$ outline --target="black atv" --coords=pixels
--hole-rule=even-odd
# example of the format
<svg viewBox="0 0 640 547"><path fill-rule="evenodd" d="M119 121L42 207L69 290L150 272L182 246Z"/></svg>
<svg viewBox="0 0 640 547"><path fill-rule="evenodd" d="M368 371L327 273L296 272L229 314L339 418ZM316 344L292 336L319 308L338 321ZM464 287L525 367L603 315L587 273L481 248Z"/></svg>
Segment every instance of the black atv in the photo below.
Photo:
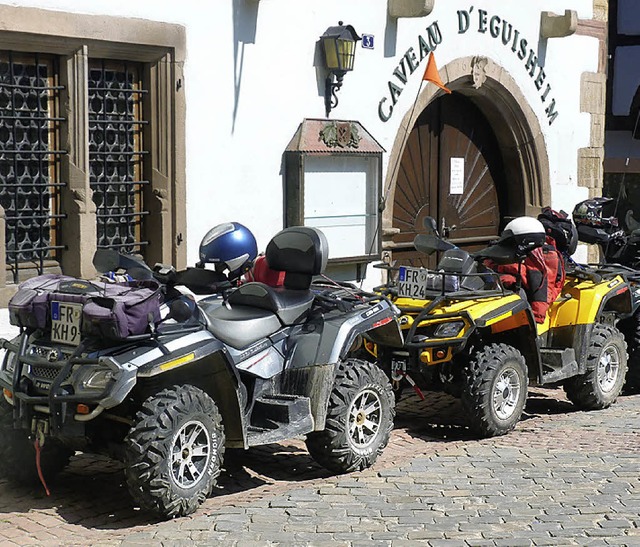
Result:
<svg viewBox="0 0 640 547"><path fill-rule="evenodd" d="M579 240L586 243L599 245L600 251L600 264L594 266L601 271L616 272L625 277L630 285L633 308L631 314L622 314L617 326L623 333L627 342L629 355L627 376L625 386L626 390L640 390L640 231L624 232L615 213L615 199L606 197L597 197L578 203L574 208L573 217L577 230Z"/></svg>

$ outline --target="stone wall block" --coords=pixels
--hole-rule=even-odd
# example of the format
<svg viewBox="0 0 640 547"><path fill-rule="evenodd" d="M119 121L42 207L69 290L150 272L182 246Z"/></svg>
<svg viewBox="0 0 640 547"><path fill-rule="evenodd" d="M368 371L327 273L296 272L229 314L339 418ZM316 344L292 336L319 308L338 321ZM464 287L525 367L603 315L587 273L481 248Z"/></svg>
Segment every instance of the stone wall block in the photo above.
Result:
<svg viewBox="0 0 640 547"><path fill-rule="evenodd" d="M590 188L590 195L592 194L592 190L597 192L595 195L600 195L602 187L603 175L604 149L591 147L580 149L578 153L578 182L579 186Z"/></svg>
<svg viewBox="0 0 640 547"><path fill-rule="evenodd" d="M608 16L609 4L608 0L593 0L593 19L598 21L607 22L608 20Z"/></svg>
<svg viewBox="0 0 640 547"><path fill-rule="evenodd" d="M576 10L565 10L564 15L559 15L546 11L541 12L540 34L542 38L556 38L565 37L574 34L578 25L578 18Z"/></svg>
<svg viewBox="0 0 640 547"><path fill-rule="evenodd" d="M389 0L388 7L389 16L396 18L406 17L411 18L423 17L428 15L433 11L435 0Z"/></svg>
<svg viewBox="0 0 640 547"><path fill-rule="evenodd" d="M581 84L580 107L581 112L588 112L592 114L605 114L606 110L606 74L586 72L581 75Z"/></svg>

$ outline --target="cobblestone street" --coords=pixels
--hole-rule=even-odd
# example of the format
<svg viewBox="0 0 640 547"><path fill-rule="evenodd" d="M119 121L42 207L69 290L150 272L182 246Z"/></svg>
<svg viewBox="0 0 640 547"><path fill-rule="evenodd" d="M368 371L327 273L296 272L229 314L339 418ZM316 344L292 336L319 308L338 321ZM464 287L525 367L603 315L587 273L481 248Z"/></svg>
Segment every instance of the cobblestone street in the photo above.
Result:
<svg viewBox="0 0 640 547"><path fill-rule="evenodd" d="M47 498L41 489L18 489L0 481L0 545L80 545L121 546L164 545L384 545L640 545L640 395L624 395L611 409L595 412L576 412L560 390L534 390L530 394L526 415L513 433L500 438L476 440L469 436L457 401L445 396L428 394L424 403L412 395L401 401L391 443L372 470L335 477L315 465L300 442L227 453L226 468L216 492L194 516L166 522L157 522L133 508L119 464L78 454L69 469L50 485L53 494Z"/></svg>

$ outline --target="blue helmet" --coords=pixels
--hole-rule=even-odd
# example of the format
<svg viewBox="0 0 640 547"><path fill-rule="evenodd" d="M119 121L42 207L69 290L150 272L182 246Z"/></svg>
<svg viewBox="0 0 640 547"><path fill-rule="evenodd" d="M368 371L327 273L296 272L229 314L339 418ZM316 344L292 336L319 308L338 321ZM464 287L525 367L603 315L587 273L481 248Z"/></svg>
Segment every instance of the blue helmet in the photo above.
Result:
<svg viewBox="0 0 640 547"><path fill-rule="evenodd" d="M208 263L215 264L216 270L230 270L227 275L230 280L234 280L250 269L258 253L256 240L251 231L242 224L235 222L227 222L216 226L207 233L202 240L199 248L200 264L204 265Z"/></svg>

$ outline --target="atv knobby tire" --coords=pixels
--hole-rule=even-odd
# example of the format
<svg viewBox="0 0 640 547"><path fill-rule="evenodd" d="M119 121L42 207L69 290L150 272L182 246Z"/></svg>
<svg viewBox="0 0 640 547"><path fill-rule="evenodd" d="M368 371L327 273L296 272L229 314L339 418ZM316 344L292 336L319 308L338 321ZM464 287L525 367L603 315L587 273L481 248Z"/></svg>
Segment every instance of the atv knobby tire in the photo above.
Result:
<svg viewBox="0 0 640 547"><path fill-rule="evenodd" d="M215 485L221 470L225 445L225 439L221 416L214 402L206 393L195 387L187 385L169 388L149 397L135 416L134 423L125 440L125 472L127 484L132 497L143 509L151 511L165 518L173 518L192 514L203 503Z"/></svg>
<svg viewBox="0 0 640 547"><path fill-rule="evenodd" d="M13 408L3 400L0 403L0 475L15 484L32 485L40 483L36 465L36 452L33 440L29 439L28 433L23 430L17 430L13 428ZM50 480L67 466L74 451L60 443L57 439L47 437L44 444L41 448L40 463L43 476L46 481Z"/></svg>
<svg viewBox="0 0 640 547"><path fill-rule="evenodd" d="M517 348L502 343L487 345L473 354L469 363L464 369L463 374L464 379L461 396L461 401L471 429L477 434L483 437L491 437L505 434L512 430L520 419L526 402L528 385L527 365L524 358Z"/></svg>
<svg viewBox="0 0 640 547"><path fill-rule="evenodd" d="M374 364L356 359L350 359L339 364L332 392L329 399L326 422L324 430L311 433L307 436L306 445L311 456L323 467L337 473L345 473L370 467L387 444L393 427L395 412L393 391L386 375Z"/></svg>
<svg viewBox="0 0 640 547"><path fill-rule="evenodd" d="M596 324L591 335L585 363L586 370L584 374L568 379L564 384L564 389L569 400L577 407L584 410L594 410L606 408L615 402L623 387L627 368L627 358L626 343L622 334L617 328L600 324Z"/></svg>

